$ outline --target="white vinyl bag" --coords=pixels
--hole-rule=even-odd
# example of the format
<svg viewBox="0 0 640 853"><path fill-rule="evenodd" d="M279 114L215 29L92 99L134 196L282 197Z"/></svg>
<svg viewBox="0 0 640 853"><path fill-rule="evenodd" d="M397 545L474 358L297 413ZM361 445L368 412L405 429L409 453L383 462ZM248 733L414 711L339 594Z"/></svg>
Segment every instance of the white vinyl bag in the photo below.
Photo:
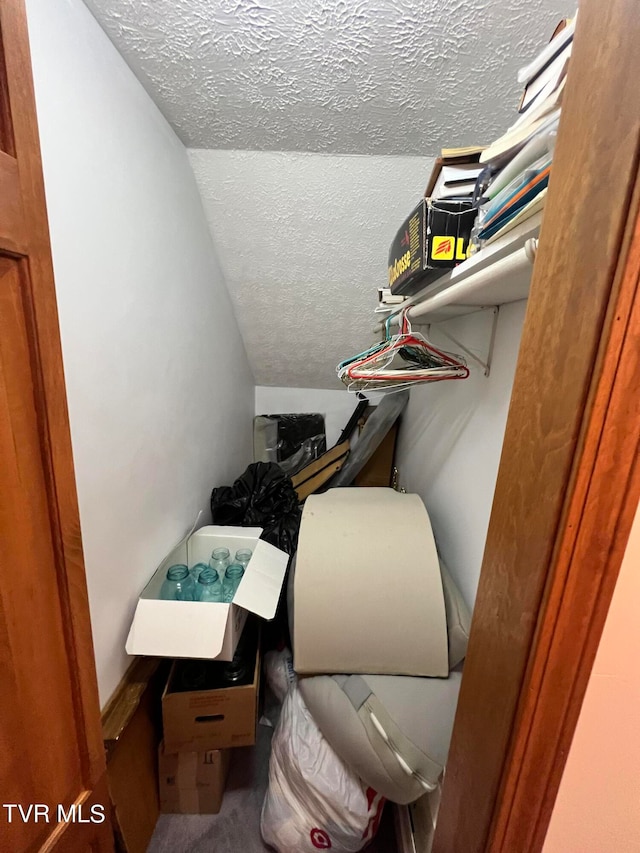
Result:
<svg viewBox="0 0 640 853"><path fill-rule="evenodd" d="M335 853L354 853L363 849L376 833L385 801L381 795L364 784L342 761L325 740L306 707L297 684L292 683L285 698L279 722L273 737L269 771L269 785L261 814L261 832L264 841L280 853L315 853L319 850L331 850Z"/></svg>

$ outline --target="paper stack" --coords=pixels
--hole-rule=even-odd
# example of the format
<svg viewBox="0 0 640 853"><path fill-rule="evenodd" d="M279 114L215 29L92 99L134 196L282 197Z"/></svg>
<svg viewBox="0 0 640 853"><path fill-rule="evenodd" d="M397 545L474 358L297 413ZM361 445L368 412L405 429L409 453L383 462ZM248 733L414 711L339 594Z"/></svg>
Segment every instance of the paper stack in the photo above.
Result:
<svg viewBox="0 0 640 853"><path fill-rule="evenodd" d="M475 195L479 198L478 216L472 240L476 247L492 241L541 211L544 206L551 169L563 94L572 47L577 12L573 19L565 19L558 26L551 40L533 61L518 72L518 81L526 85L520 104L518 118L506 133L482 151L479 159L486 169L479 177Z"/></svg>
<svg viewBox="0 0 640 853"><path fill-rule="evenodd" d="M436 159L434 165L428 185L425 192L425 197L437 200L459 200L472 197L474 192L477 179L484 167L479 162L484 146L474 146L465 148L451 149L442 149L441 156Z"/></svg>

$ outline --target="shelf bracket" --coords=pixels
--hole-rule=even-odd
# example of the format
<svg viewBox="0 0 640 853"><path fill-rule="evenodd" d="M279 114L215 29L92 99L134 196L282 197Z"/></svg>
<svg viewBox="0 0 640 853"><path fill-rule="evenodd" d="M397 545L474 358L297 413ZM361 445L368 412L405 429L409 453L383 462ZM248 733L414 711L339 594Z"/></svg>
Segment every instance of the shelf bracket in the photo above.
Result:
<svg viewBox="0 0 640 853"><path fill-rule="evenodd" d="M493 356L498 317L499 306L491 306L480 309L483 311L491 311L493 315L486 357L484 361L471 351L452 335L439 325L438 332L449 340L472 361L482 368L485 376L489 376ZM430 322L427 326L428 334L431 324Z"/></svg>

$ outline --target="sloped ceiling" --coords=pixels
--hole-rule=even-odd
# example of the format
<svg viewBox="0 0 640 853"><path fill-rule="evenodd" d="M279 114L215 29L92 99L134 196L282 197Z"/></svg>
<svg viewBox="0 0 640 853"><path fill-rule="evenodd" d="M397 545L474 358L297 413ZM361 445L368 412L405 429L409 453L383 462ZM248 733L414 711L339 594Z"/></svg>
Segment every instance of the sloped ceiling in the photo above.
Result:
<svg viewBox="0 0 640 853"><path fill-rule="evenodd" d="M191 160L227 282L231 282L237 316L257 384L317 388L342 387L335 375L336 363L372 344L377 287L385 283L387 251L396 229L420 195L431 162L423 158L352 156L270 152L191 150Z"/></svg>
<svg viewBox="0 0 640 853"><path fill-rule="evenodd" d="M193 162L217 248L258 384L331 387L336 360L361 343L360 332L371 329L376 287L386 283L386 251L393 234L423 190L431 163L440 147L491 141L512 121L519 94L515 71L549 36L558 18L574 11L566 0L261 0L86 0L87 4L187 146L194 149ZM300 358L300 340L317 364L313 369Z"/></svg>

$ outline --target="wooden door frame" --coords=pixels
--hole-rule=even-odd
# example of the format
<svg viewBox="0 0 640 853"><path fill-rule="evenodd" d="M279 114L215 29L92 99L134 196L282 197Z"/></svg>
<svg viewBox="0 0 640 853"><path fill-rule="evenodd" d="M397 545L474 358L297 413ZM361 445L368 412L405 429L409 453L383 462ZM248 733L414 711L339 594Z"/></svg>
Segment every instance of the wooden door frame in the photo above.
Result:
<svg viewBox="0 0 640 853"><path fill-rule="evenodd" d="M582 0L548 198L521 345L445 781L432 853L538 853L541 849L640 493L640 471L637 462L640 433L640 373L638 366L640 242L639 211L640 96L632 81L638 78L640 25L635 0L613 0L604 6L595 0Z"/></svg>
<svg viewBox="0 0 640 853"><path fill-rule="evenodd" d="M28 327L31 362L36 388L37 413L41 456L46 482L50 512L49 523L54 544L57 578L65 611L63 615L73 686L73 700L78 718L82 722L88 740L80 746L83 781L87 789L79 802L84 800L91 791L105 793L105 755L101 734L97 684L67 405L59 327L44 189L26 15L23 0L0 0L0 19L4 48L4 68L0 59L0 122L2 131L13 140L10 146L17 154L17 158L0 153L0 187L14 212L10 224L0 219L0 250L19 259L22 265L28 265L29 275L24 277L23 298Z"/></svg>
<svg viewBox="0 0 640 853"><path fill-rule="evenodd" d="M554 557L554 568L547 581L541 615L534 640L534 654L530 657L500 794L501 801L492 826L490 850L501 851L536 851L542 848L566 760L638 504L640 493L640 290L640 220L638 216L622 280L603 363L582 445L572 493Z"/></svg>

